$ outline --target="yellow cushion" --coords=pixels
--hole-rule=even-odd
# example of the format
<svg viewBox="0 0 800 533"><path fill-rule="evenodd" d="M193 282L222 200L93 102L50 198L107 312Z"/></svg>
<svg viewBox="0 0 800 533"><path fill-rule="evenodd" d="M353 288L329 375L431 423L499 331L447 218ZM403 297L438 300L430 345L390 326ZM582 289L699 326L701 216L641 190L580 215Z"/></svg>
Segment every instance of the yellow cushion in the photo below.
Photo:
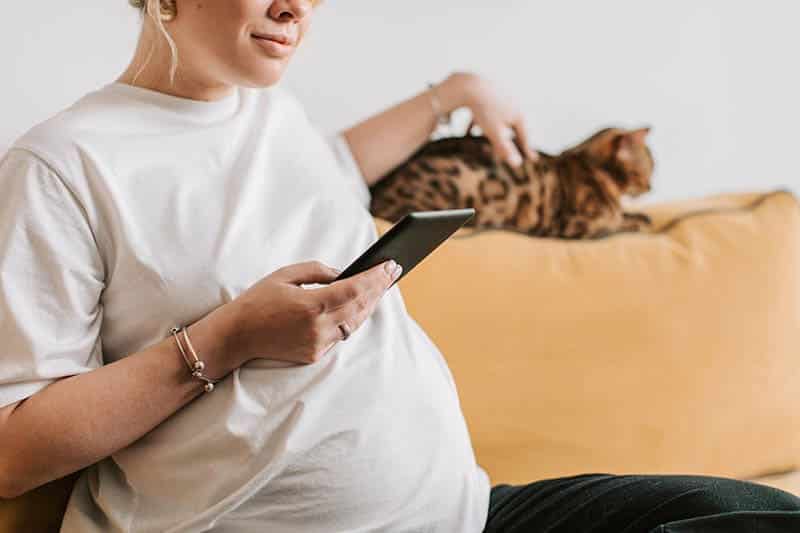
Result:
<svg viewBox="0 0 800 533"><path fill-rule="evenodd" d="M407 308L441 350L453 372L479 463L488 471L494 483L524 483L540 478L596 471L619 473L688 473L748 477L795 468L800 460L800 208L793 194L778 191L771 194L741 193L643 207L663 230L647 234L622 234L596 241L570 241L535 238L499 230L470 235L472 228L462 228L399 283ZM376 217L378 232L383 234L392 224Z"/></svg>
<svg viewBox="0 0 800 533"><path fill-rule="evenodd" d="M800 471L796 470L794 471L754 478L750 479L750 481L778 488L796 495L800 496Z"/></svg>

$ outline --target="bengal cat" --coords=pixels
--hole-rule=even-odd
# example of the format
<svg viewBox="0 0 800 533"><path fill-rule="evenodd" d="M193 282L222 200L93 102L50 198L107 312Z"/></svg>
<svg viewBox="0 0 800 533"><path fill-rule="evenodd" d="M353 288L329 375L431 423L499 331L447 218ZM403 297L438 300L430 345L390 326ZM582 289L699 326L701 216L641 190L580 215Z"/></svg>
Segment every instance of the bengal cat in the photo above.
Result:
<svg viewBox="0 0 800 533"><path fill-rule="evenodd" d="M631 130L616 128L602 129L579 144L555 156L540 152L538 160L525 159L522 167L515 169L495 156L487 137L471 135L474 125L470 124L464 136L438 139L427 143L406 161L370 187L371 196L370 213L395 223L409 211L449 209L472 207L477 213L465 226L473 226L476 230L501 229L517 231L531 236L573 239L593 239L620 232L637 231L650 227L651 222L646 214L624 212L620 200L623 195L637 196L649 191L654 162L645 140L650 128Z"/></svg>

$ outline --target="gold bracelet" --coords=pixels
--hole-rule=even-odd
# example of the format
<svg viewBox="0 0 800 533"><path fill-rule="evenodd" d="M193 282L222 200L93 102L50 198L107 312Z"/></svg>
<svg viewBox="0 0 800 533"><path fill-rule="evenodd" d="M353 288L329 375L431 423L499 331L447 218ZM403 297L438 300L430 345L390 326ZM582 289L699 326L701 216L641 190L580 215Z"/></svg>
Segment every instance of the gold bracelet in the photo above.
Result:
<svg viewBox="0 0 800 533"><path fill-rule="evenodd" d="M428 86L430 90L429 93L435 115L437 119L437 125L449 127L451 124L451 115L443 113L442 108L441 101L438 96L436 85L433 83L429 82Z"/></svg>
<svg viewBox="0 0 800 533"><path fill-rule="evenodd" d="M192 377L204 382L204 388L205 392L213 392L216 383L220 380L214 380L207 377L203 374L205 367L205 363L199 359L188 337L188 329L183 326L171 327L171 332L175 339L182 356L191 373ZM192 363L187 357L186 352L177 335L182 331L187 344L194 360Z"/></svg>

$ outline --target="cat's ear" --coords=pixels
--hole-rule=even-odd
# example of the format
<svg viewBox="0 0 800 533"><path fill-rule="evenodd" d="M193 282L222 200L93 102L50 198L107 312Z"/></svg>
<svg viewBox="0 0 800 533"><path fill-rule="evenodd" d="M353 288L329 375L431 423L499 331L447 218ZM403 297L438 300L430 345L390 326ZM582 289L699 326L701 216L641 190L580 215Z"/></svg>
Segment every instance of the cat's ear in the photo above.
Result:
<svg viewBox="0 0 800 533"><path fill-rule="evenodd" d="M649 134L651 127L646 127L634 130L628 133L628 137L636 144L641 145L645 144L645 137Z"/></svg>
<svg viewBox="0 0 800 533"><path fill-rule="evenodd" d="M621 160L630 160L633 156L633 151L635 147L643 146L645 143L645 139L650 131L650 127L639 128L622 134L620 140L617 150L617 158Z"/></svg>

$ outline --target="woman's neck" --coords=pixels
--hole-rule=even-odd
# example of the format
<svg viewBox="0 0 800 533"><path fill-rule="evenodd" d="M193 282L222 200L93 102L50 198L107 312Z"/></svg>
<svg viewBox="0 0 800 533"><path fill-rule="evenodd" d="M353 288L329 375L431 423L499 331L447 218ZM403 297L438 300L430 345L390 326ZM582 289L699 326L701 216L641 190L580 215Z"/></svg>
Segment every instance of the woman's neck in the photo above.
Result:
<svg viewBox="0 0 800 533"><path fill-rule="evenodd" d="M150 20L145 18L134 56L127 68L115 81L152 90L179 97L203 101L214 101L222 99L230 95L235 90L234 86L220 82L212 83L205 81L200 81L198 76L193 76L191 71L186 64L186 58L183 58L183 64L179 63L175 75L174 84L170 80L169 74L171 63L171 56L169 46Z"/></svg>

